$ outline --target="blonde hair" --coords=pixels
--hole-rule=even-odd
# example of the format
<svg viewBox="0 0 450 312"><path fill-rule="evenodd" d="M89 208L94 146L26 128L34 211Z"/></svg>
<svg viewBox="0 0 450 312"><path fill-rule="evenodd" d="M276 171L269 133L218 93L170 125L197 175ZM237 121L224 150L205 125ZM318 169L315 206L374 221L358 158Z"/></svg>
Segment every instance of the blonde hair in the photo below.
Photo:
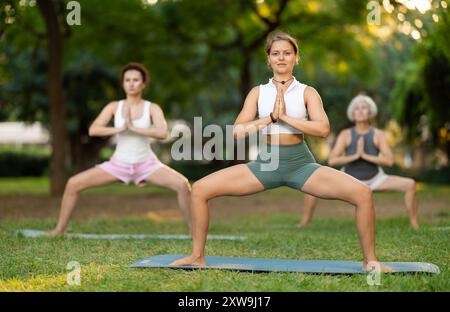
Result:
<svg viewBox="0 0 450 312"><path fill-rule="evenodd" d="M273 43L276 41L285 40L283 41L288 41L292 46L296 55L296 61L298 64L299 58L299 49L298 44L296 39L290 35L284 32L280 31L275 31L271 33L270 33L267 38L266 40L265 51L267 55L270 55L271 48Z"/></svg>
<svg viewBox="0 0 450 312"><path fill-rule="evenodd" d="M372 98L366 95L360 94L353 98L347 108L347 116L349 120L353 122L354 120L353 115L353 111L357 105L361 103L365 103L368 105L370 113L370 118L372 118L376 116L378 112L377 106L375 102L374 102Z"/></svg>

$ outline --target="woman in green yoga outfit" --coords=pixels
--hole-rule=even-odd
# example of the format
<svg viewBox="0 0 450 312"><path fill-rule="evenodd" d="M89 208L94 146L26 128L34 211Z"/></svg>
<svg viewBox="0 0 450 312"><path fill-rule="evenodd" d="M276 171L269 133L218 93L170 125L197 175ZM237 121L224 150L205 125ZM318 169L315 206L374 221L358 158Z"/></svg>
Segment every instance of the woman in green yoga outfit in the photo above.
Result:
<svg viewBox="0 0 450 312"><path fill-rule="evenodd" d="M239 196L252 194L280 186L287 186L320 198L344 200L356 206L356 225L364 259L363 266L367 271L377 267L386 272L390 269L377 261L375 250L375 214L371 189L349 175L335 169L317 164L304 139L304 134L326 138L329 133L329 122L320 97L315 89L297 81L293 74L293 69L299 59L299 50L296 40L288 34L281 32L274 32L268 36L266 46L267 60L273 72L273 76L268 83L254 87L249 93L233 127L235 137L242 138L262 130L264 137L263 148L277 153L279 166L273 170L265 170L263 165L269 165L260 152L256 161L229 167L211 174L194 183L191 198L192 252L190 256L174 261L171 266L188 265L201 266L205 265L205 247L209 222L208 200L221 196L235 195Z"/></svg>

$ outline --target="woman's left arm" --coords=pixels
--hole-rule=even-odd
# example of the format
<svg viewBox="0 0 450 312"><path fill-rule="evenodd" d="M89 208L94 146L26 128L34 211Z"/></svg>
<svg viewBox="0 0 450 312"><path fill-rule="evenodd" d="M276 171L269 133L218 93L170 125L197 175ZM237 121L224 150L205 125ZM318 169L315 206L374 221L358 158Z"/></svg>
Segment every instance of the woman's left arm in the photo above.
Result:
<svg viewBox="0 0 450 312"><path fill-rule="evenodd" d="M361 158L365 160L373 163L379 165L391 167L393 164L393 154L387 142L387 140L384 134L381 130L376 129L375 135L377 138L379 153L380 154L376 156L363 153L361 157Z"/></svg>
<svg viewBox="0 0 450 312"><path fill-rule="evenodd" d="M127 120L129 130L141 135L159 139L166 139L168 136L168 130L167 123L165 119L164 114L162 110L158 104L152 103L150 109L150 117L152 121L153 126L149 128L141 128L133 126L130 119Z"/></svg>
<svg viewBox="0 0 450 312"><path fill-rule="evenodd" d="M329 135L330 129L329 121L325 111L323 105L321 98L317 91L314 88L307 86L304 92L304 100L307 111L308 112L309 120L301 120L287 116L285 112L285 108L284 97L282 97L283 107L283 112L281 113L279 118L293 127L301 131L306 134L325 138Z"/></svg>

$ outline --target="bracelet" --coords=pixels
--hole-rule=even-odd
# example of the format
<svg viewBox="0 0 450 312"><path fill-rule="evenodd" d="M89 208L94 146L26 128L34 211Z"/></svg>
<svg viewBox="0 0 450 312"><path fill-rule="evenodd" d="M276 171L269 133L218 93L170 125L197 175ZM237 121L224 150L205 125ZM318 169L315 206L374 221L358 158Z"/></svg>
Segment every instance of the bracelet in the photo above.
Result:
<svg viewBox="0 0 450 312"><path fill-rule="evenodd" d="M270 116L270 117L273 123L277 122L277 118L276 120L273 116L273 114L271 111Z"/></svg>

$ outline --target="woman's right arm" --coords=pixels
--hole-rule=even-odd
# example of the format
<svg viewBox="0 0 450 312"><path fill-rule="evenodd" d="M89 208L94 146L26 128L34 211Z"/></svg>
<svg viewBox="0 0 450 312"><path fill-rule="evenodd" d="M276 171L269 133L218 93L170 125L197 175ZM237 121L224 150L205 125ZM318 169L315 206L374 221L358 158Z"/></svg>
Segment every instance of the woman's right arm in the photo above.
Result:
<svg viewBox="0 0 450 312"><path fill-rule="evenodd" d="M118 128L112 127L108 127L107 125L114 115L115 110L117 106L117 102L112 102L105 106L101 112L97 117L92 124L89 129L89 136L109 136L114 135L126 129L126 127Z"/></svg>
<svg viewBox="0 0 450 312"><path fill-rule="evenodd" d="M361 157L356 153L352 155L345 155L345 150L347 146L348 135L349 136L350 135L349 130L343 130L338 136L337 141L330 154L330 156L328 160L328 164L331 166L338 166L347 164L356 160Z"/></svg>
<svg viewBox="0 0 450 312"><path fill-rule="evenodd" d="M235 121L233 128L234 137L239 138L243 138L259 131L259 130L273 122L270 116L255 120L257 112L257 105L259 94L259 86L252 89L247 96L242 109Z"/></svg>

